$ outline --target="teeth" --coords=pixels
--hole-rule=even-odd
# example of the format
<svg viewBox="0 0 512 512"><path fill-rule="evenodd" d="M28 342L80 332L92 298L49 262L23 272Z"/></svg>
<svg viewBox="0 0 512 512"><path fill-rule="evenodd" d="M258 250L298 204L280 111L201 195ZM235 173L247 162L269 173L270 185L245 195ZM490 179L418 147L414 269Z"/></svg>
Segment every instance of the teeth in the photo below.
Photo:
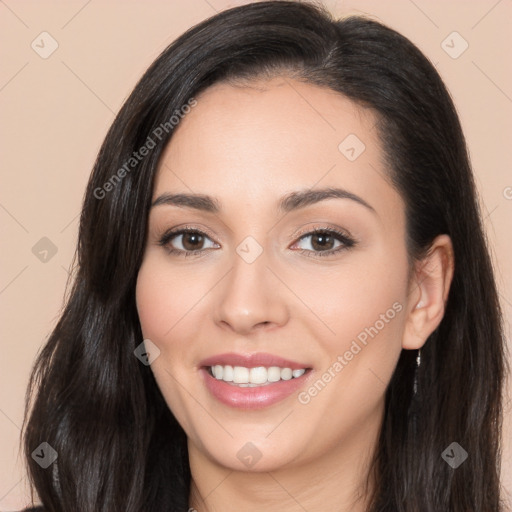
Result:
<svg viewBox="0 0 512 512"><path fill-rule="evenodd" d="M242 367L234 367L233 372L233 382L237 384L240 384L249 383L249 379L250 373L248 368Z"/></svg>
<svg viewBox="0 0 512 512"><path fill-rule="evenodd" d="M249 368L237 366L233 367L229 365L224 366L220 365L210 367L212 375L218 380L222 380L226 382L230 382L241 387L255 387L259 385L265 385L283 380L288 380L302 376L306 370L304 369L293 370L289 368L271 367L259 367Z"/></svg>

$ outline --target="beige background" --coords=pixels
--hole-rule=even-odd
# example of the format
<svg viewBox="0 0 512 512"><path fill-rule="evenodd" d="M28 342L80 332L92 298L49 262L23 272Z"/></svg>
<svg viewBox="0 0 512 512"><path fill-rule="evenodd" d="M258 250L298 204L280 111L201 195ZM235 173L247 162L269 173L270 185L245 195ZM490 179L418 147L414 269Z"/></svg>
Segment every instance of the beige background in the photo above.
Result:
<svg viewBox="0 0 512 512"><path fill-rule="evenodd" d="M101 142L118 109L148 64L174 39L187 28L225 8L247 2L221 0L113 1L28 1L0 0L0 91L2 186L0 190L0 222L3 247L0 257L0 294L2 337L0 365L0 511L17 510L29 502L18 442L27 380L32 362L58 318L76 240L79 210L86 182ZM493 251L509 337L512 314L512 214L512 117L512 76L509 57L512 40L512 4L511 0L449 1L406 0L382 1L324 1L334 14L367 13L396 29L414 41L434 63L453 94L464 127L481 196L486 228ZM503 484L512 492L511 414L509 401L503 463ZM58 250L43 263L31 250L42 237L48 237ZM46 60L39 55L52 49L49 36L39 36L46 30L59 46ZM457 58L451 58L464 47L464 39L470 46Z"/></svg>

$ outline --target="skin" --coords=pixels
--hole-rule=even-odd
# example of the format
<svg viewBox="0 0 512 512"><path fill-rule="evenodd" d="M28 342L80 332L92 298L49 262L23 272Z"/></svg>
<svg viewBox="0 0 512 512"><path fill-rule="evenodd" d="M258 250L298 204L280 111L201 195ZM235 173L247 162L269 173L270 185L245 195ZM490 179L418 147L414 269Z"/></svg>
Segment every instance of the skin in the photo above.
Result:
<svg viewBox="0 0 512 512"><path fill-rule="evenodd" d="M137 306L144 336L157 345L161 353L150 366L167 403L186 432L192 476L190 506L200 511L296 511L311 510L364 511L367 493L364 484L383 417L385 392L402 349L420 348L442 318L453 271L453 255L449 237L438 236L428 257L409 267L406 250L404 201L387 179L373 114L333 91L282 77L248 84L215 84L197 97L198 105L183 119L163 155L154 186L154 199L165 193L197 193L215 197L222 209L216 214L181 206L163 204L150 209L147 245L137 284ZM199 374L199 361L222 352L266 352L304 363L312 369L304 392L350 348L353 341L398 302L401 309L307 404L298 402L297 393L263 410L241 411L220 403L206 389ZM350 199L331 198L284 214L277 211L278 200L289 192L338 186L362 198L372 209ZM165 231L185 224L205 233L202 254L185 257L171 253L158 242ZM340 229L357 241L355 245L328 256L317 255L322 251L341 246L339 240L322 250L315 236L306 236L313 228ZM367 147L355 161L349 161L337 146L350 134L355 134ZM263 252L249 264L235 250L248 235L255 239ZM249 469L236 456L249 441L261 452L261 459ZM192 247L189 237L177 236L167 245L179 250Z"/></svg>

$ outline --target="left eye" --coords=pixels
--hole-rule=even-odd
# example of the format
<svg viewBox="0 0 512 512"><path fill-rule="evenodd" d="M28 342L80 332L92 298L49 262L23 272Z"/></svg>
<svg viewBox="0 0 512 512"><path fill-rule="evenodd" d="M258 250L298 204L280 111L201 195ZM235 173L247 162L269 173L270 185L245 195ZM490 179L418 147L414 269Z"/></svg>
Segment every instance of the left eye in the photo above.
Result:
<svg viewBox="0 0 512 512"><path fill-rule="evenodd" d="M296 245L298 245L302 242L305 242L302 247L297 247L300 249L316 252L327 252L336 251L341 246L351 246L353 242L346 237L335 232L326 230L319 230L314 232L303 235L299 240Z"/></svg>

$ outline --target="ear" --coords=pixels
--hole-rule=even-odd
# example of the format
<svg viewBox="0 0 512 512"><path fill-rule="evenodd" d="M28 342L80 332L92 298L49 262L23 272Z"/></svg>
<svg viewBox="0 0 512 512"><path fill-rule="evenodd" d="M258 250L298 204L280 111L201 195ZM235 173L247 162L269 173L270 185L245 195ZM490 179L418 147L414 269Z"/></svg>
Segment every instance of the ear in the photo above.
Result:
<svg viewBox="0 0 512 512"><path fill-rule="evenodd" d="M407 304L407 315L402 343L403 349L417 349L421 348L429 336L439 325L443 317L454 270L454 259L452 242L449 236L444 234L438 236L432 243L427 255L421 260L415 263L414 269L409 284L409 290Z"/></svg>

